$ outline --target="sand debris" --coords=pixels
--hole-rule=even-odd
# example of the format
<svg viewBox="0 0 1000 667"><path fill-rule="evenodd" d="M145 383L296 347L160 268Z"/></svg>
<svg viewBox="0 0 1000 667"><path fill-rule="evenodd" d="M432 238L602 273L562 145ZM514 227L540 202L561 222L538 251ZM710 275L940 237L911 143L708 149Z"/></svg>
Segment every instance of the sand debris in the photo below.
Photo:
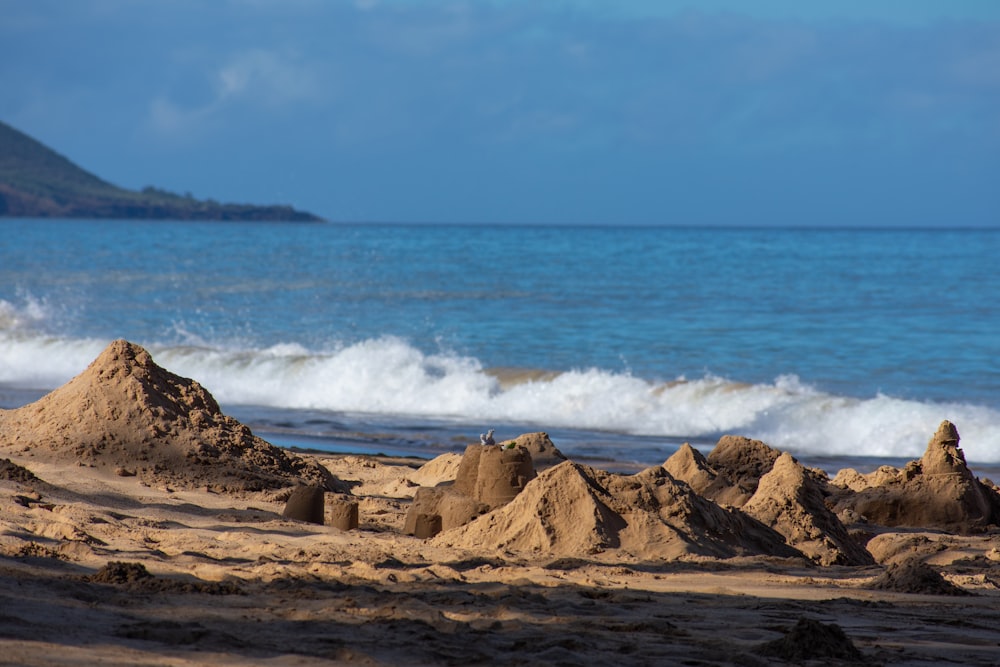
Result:
<svg viewBox="0 0 1000 667"><path fill-rule="evenodd" d="M761 645L757 650L757 654L797 663L808 660L831 660L843 661L853 664L864 664L868 662L839 625L833 623L825 624L813 619L803 617L780 638Z"/></svg>
<svg viewBox="0 0 1000 667"><path fill-rule="evenodd" d="M920 558L911 558L904 561L889 564L883 573L874 579L869 588L877 590L914 594L957 596L971 595L971 593L949 582L936 570Z"/></svg>

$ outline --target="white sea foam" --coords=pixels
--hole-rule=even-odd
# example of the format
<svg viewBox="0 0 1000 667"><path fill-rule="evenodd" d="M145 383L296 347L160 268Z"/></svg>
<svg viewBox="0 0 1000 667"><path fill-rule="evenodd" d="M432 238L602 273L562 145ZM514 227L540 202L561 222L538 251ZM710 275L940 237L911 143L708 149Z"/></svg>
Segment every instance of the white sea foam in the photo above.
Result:
<svg viewBox="0 0 1000 667"><path fill-rule="evenodd" d="M30 296L24 296L20 306L0 298L0 331L31 331L40 323L51 318L50 309L46 301L40 300Z"/></svg>
<svg viewBox="0 0 1000 667"><path fill-rule="evenodd" d="M658 384L626 373L584 369L556 374L524 373L519 381L503 382L476 359L448 353L426 354L399 338L385 337L316 351L291 342L266 348L226 349L209 345L168 346L144 342L158 363L176 373L199 380L222 403L456 419L480 423L512 422L537 424L542 428L568 427L675 438L701 438L733 433L761 439L773 446L801 454L900 457L919 457L941 419L949 419L958 425L967 459L980 462L1000 462L1000 412L983 406L919 402L880 395L865 399L831 395L814 389L793 376L782 376L768 384L742 384L714 376ZM0 385L53 389L83 370L109 341L40 336L21 325L22 311L0 301L0 375Z"/></svg>
<svg viewBox="0 0 1000 667"><path fill-rule="evenodd" d="M107 341L62 338L37 332L35 327L51 318L46 303L29 298L20 306L0 299L0 383L9 385L36 388L53 388L64 382L84 368L106 346Z"/></svg>

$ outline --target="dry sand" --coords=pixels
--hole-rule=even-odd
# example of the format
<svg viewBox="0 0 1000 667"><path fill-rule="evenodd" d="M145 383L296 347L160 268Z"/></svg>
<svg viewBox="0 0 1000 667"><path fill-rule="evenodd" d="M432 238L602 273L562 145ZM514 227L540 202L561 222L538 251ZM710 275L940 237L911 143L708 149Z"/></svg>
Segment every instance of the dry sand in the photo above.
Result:
<svg viewBox="0 0 1000 667"><path fill-rule="evenodd" d="M500 444L514 452L541 446L552 465L532 479L516 478L517 495L468 522L425 540L405 533L408 512L419 487L446 489L461 474L462 456L452 453L431 461L350 455L295 455L271 448L220 412L206 391L155 366L142 349L119 341L68 386L21 410L0 412L0 664L35 665L437 665L563 665L1000 664L1000 501L993 486L968 474L953 425L934 434L924 458L905 468L866 476L846 471L832 480L757 442L730 437L707 457L687 447L665 464L631 476L612 474L554 456L543 433ZM300 482L324 487L328 518L338 502L358 503L359 529L346 531L283 517L286 501ZM894 509L865 521L883 497Z"/></svg>

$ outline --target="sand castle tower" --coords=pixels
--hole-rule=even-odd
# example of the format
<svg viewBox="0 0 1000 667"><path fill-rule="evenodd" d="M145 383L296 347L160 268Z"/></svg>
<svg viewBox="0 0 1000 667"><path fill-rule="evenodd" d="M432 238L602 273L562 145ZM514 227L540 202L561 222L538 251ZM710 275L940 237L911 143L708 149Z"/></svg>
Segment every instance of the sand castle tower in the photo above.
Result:
<svg viewBox="0 0 1000 667"><path fill-rule="evenodd" d="M535 475L535 471L530 453L523 447L502 448L494 446L488 447L471 445L466 449L454 486L455 490L471 496L476 500L493 508L506 504L516 496Z"/></svg>

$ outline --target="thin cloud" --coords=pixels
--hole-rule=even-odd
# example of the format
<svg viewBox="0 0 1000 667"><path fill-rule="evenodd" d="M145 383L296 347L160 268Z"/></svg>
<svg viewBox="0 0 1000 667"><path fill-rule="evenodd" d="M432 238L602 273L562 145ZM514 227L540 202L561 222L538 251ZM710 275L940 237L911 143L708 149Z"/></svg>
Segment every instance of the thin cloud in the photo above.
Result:
<svg viewBox="0 0 1000 667"><path fill-rule="evenodd" d="M320 85L309 66L297 58L273 51L256 49L235 54L219 69L216 76L219 102L237 98L250 98L272 106L281 106L319 98Z"/></svg>
<svg viewBox="0 0 1000 667"><path fill-rule="evenodd" d="M307 165L298 181L303 191L378 219L475 219L487 199L497 204L496 219L527 217L543 191L546 209L562 219L610 219L626 202L636 219L655 219L663 207L662 185L669 174L687 185L672 192L677 206L695 201L699 184L752 198L789 179L819 197L832 182L842 191L913 192L982 217L996 187L985 187L1000 154L1000 21L882 20L863 11L797 9L727 0L706 4L680 0L661 12L657 2L397 0L243 0L155 3L38 0L18 6L13 19L0 23L0 115L73 152L74 157L112 178L126 180L137 160L216 185L229 177L235 188L264 187L229 169L247 158ZM927 206L892 199L921 216ZM121 142L122 127L134 138Z"/></svg>
<svg viewBox="0 0 1000 667"><path fill-rule="evenodd" d="M209 81L213 97L200 104L184 104L165 94L157 95L149 104L149 123L159 133L172 134L197 132L223 115L240 112L237 107L247 107L276 111L323 99L323 87L312 69L300 59L282 52L259 49L251 49L230 54L223 64L215 68ZM189 67L198 63L188 63Z"/></svg>

